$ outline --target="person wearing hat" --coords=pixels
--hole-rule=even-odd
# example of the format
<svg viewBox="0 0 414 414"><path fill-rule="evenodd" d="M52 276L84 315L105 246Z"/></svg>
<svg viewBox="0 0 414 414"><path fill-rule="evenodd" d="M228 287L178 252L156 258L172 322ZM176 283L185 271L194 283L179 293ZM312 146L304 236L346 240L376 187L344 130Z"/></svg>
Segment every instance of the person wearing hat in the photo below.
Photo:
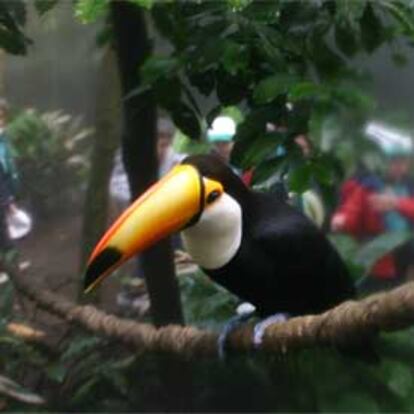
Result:
<svg viewBox="0 0 414 414"><path fill-rule="evenodd" d="M237 168L231 165L230 160L232 151L234 144L233 138L236 132L236 123L231 117L227 116L218 116L213 122L207 133L207 137L208 141L212 144L211 153L217 156L222 160L231 166L234 172L235 172L239 175L242 173Z"/></svg>
<svg viewBox="0 0 414 414"><path fill-rule="evenodd" d="M410 176L412 165L412 145L391 144L381 145L381 148L387 160L386 171L383 177L365 171L361 171L348 180L342 185L340 203L331 220L331 226L332 230L346 233L351 235L361 242L366 242L373 238L382 234L401 231L412 231L414 227L414 182ZM405 281L414 264L414 241L409 241L378 260L372 268L368 277L363 279L359 287L360 291L364 293L391 288Z"/></svg>
<svg viewBox="0 0 414 414"><path fill-rule="evenodd" d="M159 118L157 124L157 154L159 165L158 178L160 178L167 174L171 169L182 161L186 156L186 154L176 152L173 147L173 143L176 131L175 127L172 121L168 118Z"/></svg>

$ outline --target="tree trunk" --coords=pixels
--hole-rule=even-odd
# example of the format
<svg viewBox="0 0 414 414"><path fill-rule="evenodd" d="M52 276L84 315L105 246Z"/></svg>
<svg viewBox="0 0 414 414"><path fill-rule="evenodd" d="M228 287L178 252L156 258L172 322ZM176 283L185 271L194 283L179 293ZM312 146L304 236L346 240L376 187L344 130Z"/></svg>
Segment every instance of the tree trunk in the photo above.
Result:
<svg viewBox="0 0 414 414"><path fill-rule="evenodd" d="M124 130L122 138L123 158L129 181L133 198L144 192L157 178L158 164L156 154L156 105L152 96L149 93L124 99L123 103L124 119ZM128 2L112 1L111 6L111 12L123 93L125 97L140 85L139 68L150 53L151 48L147 33L144 13L142 9ZM183 317L170 240L164 240L142 254L142 263L151 305L151 315L155 325L160 326L173 323L184 324ZM191 383L189 365L183 362L167 356L159 357L160 375L164 385L164 397L166 410L182 411L184 409L191 409Z"/></svg>
<svg viewBox="0 0 414 414"><path fill-rule="evenodd" d="M120 138L120 88L114 48L108 46L102 61L101 77L97 94L96 129L93 146L90 172L84 207L82 233L82 248L80 262L82 271L94 245L98 242L108 224L108 191L115 150L119 146Z"/></svg>
<svg viewBox="0 0 414 414"><path fill-rule="evenodd" d="M122 138L123 158L131 189L133 199L145 191L157 178L158 164L156 154L156 107L153 97L149 93L124 99L124 130ZM111 9L124 97L140 85L139 68L150 53L150 42L147 35L144 12L138 6L125 2L114 1ZM151 313L154 323L159 326L171 323L183 324L183 317L177 283L174 270L171 244L169 240L164 240L144 253L142 257L144 271L151 302Z"/></svg>

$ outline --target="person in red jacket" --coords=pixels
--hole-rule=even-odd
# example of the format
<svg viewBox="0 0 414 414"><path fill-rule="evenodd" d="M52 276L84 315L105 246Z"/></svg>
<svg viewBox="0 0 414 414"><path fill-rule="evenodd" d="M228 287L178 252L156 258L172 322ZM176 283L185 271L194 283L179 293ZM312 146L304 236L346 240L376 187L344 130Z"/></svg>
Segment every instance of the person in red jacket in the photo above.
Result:
<svg viewBox="0 0 414 414"><path fill-rule="evenodd" d="M343 184L341 190L340 203L331 220L331 227L333 231L339 231L352 235L362 243L386 232L405 231L412 231L414 224L414 182L409 176L411 169L411 151L395 148L387 153L388 157L387 173L384 178L362 170ZM365 293L394 287L404 281L410 266L414 264L414 242L410 241L381 258L372 268L368 278L364 279L359 287L361 292Z"/></svg>

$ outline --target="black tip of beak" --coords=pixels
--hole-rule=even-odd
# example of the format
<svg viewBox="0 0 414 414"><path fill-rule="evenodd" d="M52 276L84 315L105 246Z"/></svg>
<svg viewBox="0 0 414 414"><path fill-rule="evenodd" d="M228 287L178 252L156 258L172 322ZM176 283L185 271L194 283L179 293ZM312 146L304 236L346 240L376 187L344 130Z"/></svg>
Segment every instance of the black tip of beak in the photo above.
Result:
<svg viewBox="0 0 414 414"><path fill-rule="evenodd" d="M107 247L95 257L93 261L89 265L86 271L84 282L84 290L87 291L104 273L118 262L119 262L122 257L122 253L115 248L111 247Z"/></svg>

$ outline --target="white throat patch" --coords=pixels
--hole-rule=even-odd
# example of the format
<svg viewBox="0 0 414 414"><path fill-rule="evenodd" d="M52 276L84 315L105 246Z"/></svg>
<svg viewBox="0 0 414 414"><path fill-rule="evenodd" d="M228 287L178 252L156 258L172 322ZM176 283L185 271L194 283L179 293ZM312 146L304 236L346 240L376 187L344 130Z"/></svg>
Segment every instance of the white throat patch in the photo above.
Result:
<svg viewBox="0 0 414 414"><path fill-rule="evenodd" d="M210 206L206 207L197 223L183 231L182 235L185 247L197 264L206 269L216 269L221 267L228 263L235 255L240 247L242 235L242 212L239 203L233 198L224 192L221 197Z"/></svg>

